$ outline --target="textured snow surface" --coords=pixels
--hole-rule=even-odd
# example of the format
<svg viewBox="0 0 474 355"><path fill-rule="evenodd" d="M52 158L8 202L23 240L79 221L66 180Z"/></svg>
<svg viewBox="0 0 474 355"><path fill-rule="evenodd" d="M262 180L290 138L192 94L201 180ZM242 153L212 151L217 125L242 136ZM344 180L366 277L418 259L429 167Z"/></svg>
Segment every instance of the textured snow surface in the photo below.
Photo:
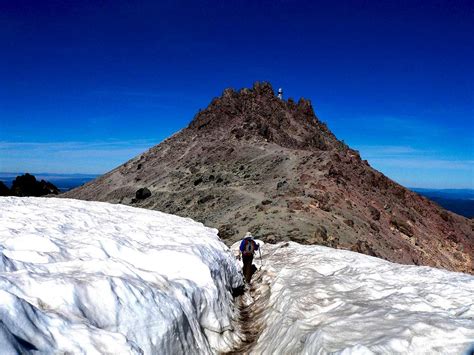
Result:
<svg viewBox="0 0 474 355"><path fill-rule="evenodd" d="M230 291L243 283L240 269L229 249L218 240L217 231L190 220L158 212L110 204L61 199L0 197L0 354L39 352L39 353L136 354L214 353L234 349L245 336L241 332ZM248 349L255 354L406 354L467 354L474 343L474 276L426 267L400 265L356 253L317 246L304 246L291 242L274 245L262 244L263 266L255 275L251 291L241 299L252 310L248 328L259 334ZM254 262L261 267L258 256Z"/></svg>
<svg viewBox="0 0 474 355"><path fill-rule="evenodd" d="M474 343L474 276L433 268L395 264L376 258L348 251L332 249L320 246L305 246L290 242L274 245L263 244L263 267L254 277L255 294L262 294L270 288L270 297L263 303L256 302L251 308L257 309L255 322L264 324L260 335L252 349L252 354L326 354L331 353L354 354L468 354ZM238 249L238 243L231 247L236 254ZM260 266L258 256L254 263Z"/></svg>
<svg viewBox="0 0 474 355"><path fill-rule="evenodd" d="M226 350L236 341L237 332L230 332L236 315L230 290L242 284L241 272L230 251L217 237L217 231L190 220L158 212L111 204L52 198L8 198L0 198L0 354L21 353L37 350L43 353L109 353L113 354L146 353L208 353Z"/></svg>

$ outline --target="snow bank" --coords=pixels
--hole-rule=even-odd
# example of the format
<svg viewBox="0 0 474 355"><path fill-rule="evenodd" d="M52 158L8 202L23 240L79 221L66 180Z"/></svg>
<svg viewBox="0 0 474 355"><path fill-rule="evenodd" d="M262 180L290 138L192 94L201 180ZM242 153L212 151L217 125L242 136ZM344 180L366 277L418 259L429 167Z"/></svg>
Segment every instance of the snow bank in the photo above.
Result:
<svg viewBox="0 0 474 355"><path fill-rule="evenodd" d="M331 353L354 354L432 354L436 353L451 354L463 354L474 342L474 276L427 267L400 265L357 253L318 246L305 246L290 242L273 245L265 244L262 249L264 263L261 273L256 273L254 283L258 290L270 287L270 298L263 304L253 305L263 310L260 319L255 319L256 323L263 322L264 327L251 353L260 354L326 354ZM231 248L237 253L238 243Z"/></svg>
<svg viewBox="0 0 474 355"><path fill-rule="evenodd" d="M103 203L58 199L0 197L0 347L2 354L21 353L36 350L41 352L104 353L208 353L230 349L238 334L231 332L235 311L232 304L231 289L241 285L242 279L239 267L228 248L218 240L217 231L190 220L159 212Z"/></svg>

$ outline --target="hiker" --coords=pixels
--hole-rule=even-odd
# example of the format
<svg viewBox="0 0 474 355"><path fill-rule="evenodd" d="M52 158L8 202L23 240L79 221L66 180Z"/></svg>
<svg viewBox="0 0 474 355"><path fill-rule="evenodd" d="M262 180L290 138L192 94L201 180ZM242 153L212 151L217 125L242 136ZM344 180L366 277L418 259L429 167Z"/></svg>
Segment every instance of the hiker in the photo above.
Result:
<svg viewBox="0 0 474 355"><path fill-rule="evenodd" d="M243 240L241 241L239 258L240 260L240 254L242 255L243 265L243 273L245 279L249 284L253 273L255 269L252 264L255 251L259 250L259 245L254 239L250 232L247 232Z"/></svg>

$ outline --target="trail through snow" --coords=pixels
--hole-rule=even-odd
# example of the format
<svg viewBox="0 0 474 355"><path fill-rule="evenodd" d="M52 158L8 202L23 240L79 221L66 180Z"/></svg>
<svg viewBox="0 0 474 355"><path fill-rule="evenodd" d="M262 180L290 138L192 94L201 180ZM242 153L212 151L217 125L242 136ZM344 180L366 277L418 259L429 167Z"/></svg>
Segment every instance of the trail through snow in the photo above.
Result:
<svg viewBox="0 0 474 355"><path fill-rule="evenodd" d="M255 346L257 340L261 334L265 325L263 321L262 316L268 303L270 295L270 288L268 284L264 283L263 278L264 272L257 272L252 280L251 284L246 286L246 292L236 299L237 308L239 313L238 323L236 327L241 335L240 340L239 338L231 351L224 353L227 355L236 354L234 355L249 353Z"/></svg>
<svg viewBox="0 0 474 355"><path fill-rule="evenodd" d="M248 308L253 308L255 313L250 321L259 332L251 345L241 344L237 351L252 354L430 354L470 354L474 347L474 276L432 268L397 264L361 254L319 246L306 246L289 242L275 245L264 244L262 248L264 265L254 276L248 302ZM238 243L232 246L234 254L238 254ZM259 257L254 262L260 267ZM260 294L268 297L251 297Z"/></svg>
<svg viewBox="0 0 474 355"><path fill-rule="evenodd" d="M426 267L400 265L353 252L317 246L305 246L290 242L274 245L262 244L264 265L254 276L248 292L234 301L230 292L242 285L242 274L234 255L238 253L238 242L230 250L217 238L217 231L191 220L154 211L104 203L50 198L0 198L0 354L34 353L141 354L200 354L223 353L279 354L467 354L474 343L474 276ZM261 266L257 255L255 263Z"/></svg>

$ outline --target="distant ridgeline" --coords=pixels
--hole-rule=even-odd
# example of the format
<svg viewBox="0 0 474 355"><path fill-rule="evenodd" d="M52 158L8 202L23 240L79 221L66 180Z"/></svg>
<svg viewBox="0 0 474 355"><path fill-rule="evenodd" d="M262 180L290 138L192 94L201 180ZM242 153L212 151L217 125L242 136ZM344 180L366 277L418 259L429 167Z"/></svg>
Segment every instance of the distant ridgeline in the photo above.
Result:
<svg viewBox="0 0 474 355"><path fill-rule="evenodd" d="M52 194L56 195L59 194L59 190L56 186L51 183L44 180L39 181L32 175L27 173L19 176L18 175L12 183L11 188L9 188L0 180L0 196L16 196L20 197L33 196L37 197Z"/></svg>
<svg viewBox="0 0 474 355"><path fill-rule="evenodd" d="M470 189L442 189L438 190L434 189L428 189L412 188L412 190L424 196L437 203L441 206L453 212L463 216L467 218L474 218L474 190Z"/></svg>

